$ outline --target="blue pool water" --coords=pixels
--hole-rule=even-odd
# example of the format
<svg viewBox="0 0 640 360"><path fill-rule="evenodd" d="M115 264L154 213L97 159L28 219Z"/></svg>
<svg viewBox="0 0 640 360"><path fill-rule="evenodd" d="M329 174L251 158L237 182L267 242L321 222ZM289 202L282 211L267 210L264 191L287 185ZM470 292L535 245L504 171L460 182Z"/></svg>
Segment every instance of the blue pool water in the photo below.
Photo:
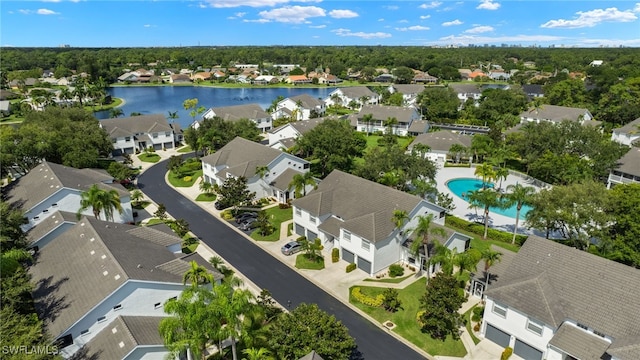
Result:
<svg viewBox="0 0 640 360"><path fill-rule="evenodd" d="M481 180L470 178L460 178L458 179L451 180L446 183L447 186L455 195L468 202L468 199L463 195L483 188ZM490 209L491 213L498 214L516 219L517 207L514 205L506 209L492 208ZM530 206L524 205L521 210L520 215L521 220L525 219L526 214L531 208ZM489 184L490 187L493 187L493 184Z"/></svg>

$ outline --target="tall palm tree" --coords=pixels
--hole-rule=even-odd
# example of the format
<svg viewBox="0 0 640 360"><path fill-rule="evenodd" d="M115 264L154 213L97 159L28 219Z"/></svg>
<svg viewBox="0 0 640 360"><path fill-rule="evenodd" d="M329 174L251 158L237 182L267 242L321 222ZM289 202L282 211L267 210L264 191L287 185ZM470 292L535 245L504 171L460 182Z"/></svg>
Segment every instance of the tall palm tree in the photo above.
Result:
<svg viewBox="0 0 640 360"><path fill-rule="evenodd" d="M420 249L422 246L427 264L427 279L431 277L429 263L428 261L430 257L429 248L432 242L431 235L436 235L443 238L446 234L442 228L433 226L434 222L434 214L430 213L430 214L419 216L417 218L418 222L416 226L413 230L413 234L422 241L413 241L411 245L410 252L417 258L419 258L420 253Z"/></svg>
<svg viewBox="0 0 640 360"><path fill-rule="evenodd" d="M244 349L243 352L246 356L243 360L268 360L273 359L270 352L265 348L260 347L262 348L252 348Z"/></svg>
<svg viewBox="0 0 640 360"><path fill-rule="evenodd" d="M499 180L499 184L498 189L501 189L503 179L504 180L506 180L509 174L509 170L505 167L498 167L494 169L496 180Z"/></svg>
<svg viewBox="0 0 640 360"><path fill-rule="evenodd" d="M268 166L257 166L255 171L258 176L260 179L264 179L265 176L269 174L269 170Z"/></svg>
<svg viewBox="0 0 640 360"><path fill-rule="evenodd" d="M495 170L494 172L493 166L487 163L483 163L483 164L476 166L476 168L474 172L474 175L481 178L482 180L483 185L483 189L487 188L487 183L489 182L496 177Z"/></svg>
<svg viewBox="0 0 640 360"><path fill-rule="evenodd" d="M362 120L367 126L367 136L369 136L371 132L371 126L373 123L373 114L364 114Z"/></svg>
<svg viewBox="0 0 640 360"><path fill-rule="evenodd" d="M120 116L124 115L124 113L122 109L120 108L113 108L109 110L109 117L112 118L117 118Z"/></svg>
<svg viewBox="0 0 640 360"><path fill-rule="evenodd" d="M422 158L424 158L427 153L431 151L431 147L429 145L421 143L416 143L412 148L412 154L416 154L420 156Z"/></svg>
<svg viewBox="0 0 640 360"><path fill-rule="evenodd" d="M499 194L493 189L487 188L487 189L472 191L468 194L468 198L470 203L472 207L483 208L484 224L484 232L483 239L487 239L488 228L490 209L492 207L501 207L504 205L501 201Z"/></svg>
<svg viewBox="0 0 640 360"><path fill-rule="evenodd" d="M449 150L449 154L455 162L455 163L459 163L462 156L464 154L469 150L464 146L460 144L453 144L450 148Z"/></svg>
<svg viewBox="0 0 640 360"><path fill-rule="evenodd" d="M524 205L530 205L534 194L535 194L535 188L528 186L524 186L518 183L510 185L507 185L507 190L508 192L506 196L510 204L516 204L516 220L513 234L512 243L513 245L515 242L516 236L519 224L520 214L521 210Z"/></svg>
<svg viewBox="0 0 640 360"><path fill-rule="evenodd" d="M100 213L104 212L105 219L113 221L114 210L117 210L121 214L123 210L118 192L115 190L104 190L99 188L97 184L93 184L87 191L81 193L80 208L77 213L78 220L81 216L81 213L90 207L96 219L100 219Z"/></svg>
<svg viewBox="0 0 640 360"><path fill-rule="evenodd" d="M214 298L212 305L226 324L221 330L221 335L225 338L229 338L231 343L233 360L238 360L236 344L238 338L242 337L244 331L243 326L243 321L244 315L254 310L253 296L248 290L233 288L229 285L224 283L213 287Z"/></svg>
<svg viewBox="0 0 640 360"><path fill-rule="evenodd" d="M401 230L404 225L409 218L406 210L395 209L393 212L391 221L392 221L396 229Z"/></svg>
<svg viewBox="0 0 640 360"><path fill-rule="evenodd" d="M399 124L399 123L396 117L390 117L384 122L384 126L388 128L387 129L388 134L393 135L394 133L394 127Z"/></svg>
<svg viewBox="0 0 640 360"><path fill-rule="evenodd" d="M451 249L437 242L435 242L434 252L433 256L429 260L429 266L439 264L441 271L445 274L450 276L453 275L454 266L456 265L457 259L462 253L458 253L456 248Z"/></svg>
<svg viewBox="0 0 640 360"><path fill-rule="evenodd" d="M302 174L297 174L293 176L292 180L289 185L289 188L293 187L296 195L296 197L302 197L299 195L306 196L306 189L307 185L311 185L315 186L316 184L315 180L310 172L306 172Z"/></svg>
<svg viewBox="0 0 640 360"><path fill-rule="evenodd" d="M213 276L209 273L208 273L206 269L198 264L194 261L190 261L190 268L183 276L183 284L190 282L192 287L198 287L198 285L204 284L208 283L213 282Z"/></svg>
<svg viewBox="0 0 640 360"><path fill-rule="evenodd" d="M485 263L484 269L486 277L485 282L485 286L484 291L486 291L489 283L490 275L489 271L492 266L498 263L501 259L502 253L501 253L490 248L487 248L481 252L481 258Z"/></svg>

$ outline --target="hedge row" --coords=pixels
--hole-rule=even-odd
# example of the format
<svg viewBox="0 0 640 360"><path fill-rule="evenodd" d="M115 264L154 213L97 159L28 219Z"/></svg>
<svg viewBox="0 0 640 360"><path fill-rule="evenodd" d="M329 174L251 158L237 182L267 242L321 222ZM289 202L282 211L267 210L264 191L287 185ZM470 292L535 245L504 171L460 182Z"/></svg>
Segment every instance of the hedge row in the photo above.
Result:
<svg viewBox="0 0 640 360"><path fill-rule="evenodd" d="M452 216L446 216L446 225L451 227L460 229L469 232L473 233L481 237L484 235L484 225L479 223L471 222ZM511 243L513 237L512 233L489 228L488 230L487 237L493 240L507 243ZM527 236L523 235L516 235L516 244L521 245L525 242Z"/></svg>
<svg viewBox="0 0 640 360"><path fill-rule="evenodd" d="M334 247L332 250L332 255L331 253L332 258L332 262L335 263L339 261L339 249Z"/></svg>
<svg viewBox="0 0 640 360"><path fill-rule="evenodd" d="M351 263L349 264L348 264L346 268L346 272L349 273L355 270L356 268L357 267L355 263Z"/></svg>
<svg viewBox="0 0 640 360"><path fill-rule="evenodd" d="M366 305L374 307L378 307L382 306L384 300L384 296L382 294L378 294L375 298L368 296L362 293L360 287L357 287L353 288L352 293L353 297L358 301Z"/></svg>

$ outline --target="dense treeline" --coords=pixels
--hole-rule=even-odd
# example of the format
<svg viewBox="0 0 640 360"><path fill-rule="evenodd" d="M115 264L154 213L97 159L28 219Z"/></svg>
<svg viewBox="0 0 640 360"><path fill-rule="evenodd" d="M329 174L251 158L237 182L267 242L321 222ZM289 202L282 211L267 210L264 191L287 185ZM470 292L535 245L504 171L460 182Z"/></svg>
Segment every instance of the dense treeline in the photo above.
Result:
<svg viewBox="0 0 640 360"><path fill-rule="evenodd" d="M323 47L272 46L268 47L192 47L170 48L2 48L0 56L1 71L5 72L34 69L67 69L87 73L94 79L102 78L113 81L131 64L145 65L158 62L161 67L191 68L219 66L228 67L235 63L256 64L297 64L309 70L330 68L331 73L339 76L345 74L348 69L361 70L367 67L377 68L381 67L392 68L403 66L428 72L437 77L448 79L457 75L456 69L473 65L500 64L506 71L517 68L524 70L524 61L536 62L539 70L550 72L565 69L577 71L602 72L596 68L588 67L592 60L603 60L614 78L640 76L640 59L637 55L637 49L629 48L524 48L518 47L446 49L423 47L363 46L331 46Z"/></svg>

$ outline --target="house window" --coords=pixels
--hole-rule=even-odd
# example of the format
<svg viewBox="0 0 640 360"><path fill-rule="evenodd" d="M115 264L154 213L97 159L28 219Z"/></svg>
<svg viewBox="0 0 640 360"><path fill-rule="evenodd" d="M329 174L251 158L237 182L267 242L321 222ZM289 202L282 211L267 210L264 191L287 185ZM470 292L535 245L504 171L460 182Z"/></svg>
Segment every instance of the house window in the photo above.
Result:
<svg viewBox="0 0 640 360"><path fill-rule="evenodd" d="M86 329L80 332L81 337L82 336L85 335L89 333L89 331L90 330Z"/></svg>
<svg viewBox="0 0 640 360"><path fill-rule="evenodd" d="M362 241L361 246L363 250L369 251L370 249L370 242L366 240L362 239Z"/></svg>
<svg viewBox="0 0 640 360"><path fill-rule="evenodd" d="M305 163L303 166L304 169L308 169L310 166L310 164L309 163Z"/></svg>
<svg viewBox="0 0 640 360"><path fill-rule="evenodd" d="M125 142L128 142L132 139L130 137L125 137Z"/></svg>
<svg viewBox="0 0 640 360"><path fill-rule="evenodd" d="M504 318L506 318L507 308L500 305L496 303L494 303L492 310L492 312Z"/></svg>
<svg viewBox="0 0 640 360"><path fill-rule="evenodd" d="M52 206L52 207L56 207L59 205L57 203L53 203Z"/></svg>
<svg viewBox="0 0 640 360"><path fill-rule="evenodd" d="M349 231L343 230L343 236L344 240L345 240L350 242L351 240L351 233Z"/></svg>
<svg viewBox="0 0 640 360"><path fill-rule="evenodd" d="M106 320L106 316L102 316L98 318L97 321L99 323L104 322Z"/></svg>
<svg viewBox="0 0 640 360"><path fill-rule="evenodd" d="M170 136L170 132L165 132L165 137L169 137Z"/></svg>
<svg viewBox="0 0 640 360"><path fill-rule="evenodd" d="M53 343L59 348L57 349L61 349L73 344L73 338L72 334L68 334L58 339Z"/></svg>
<svg viewBox="0 0 640 360"><path fill-rule="evenodd" d="M152 134L153 138L158 138L158 133L154 133Z"/></svg>
<svg viewBox="0 0 640 360"><path fill-rule="evenodd" d="M122 305L120 304L119 304L113 307L114 312L115 311L122 309Z"/></svg>
<svg viewBox="0 0 640 360"><path fill-rule="evenodd" d="M113 138L112 141L112 143L117 143L117 138Z"/></svg>
<svg viewBox="0 0 640 360"><path fill-rule="evenodd" d="M316 217L310 215L309 217L309 221L314 224L316 224Z"/></svg>
<svg viewBox="0 0 640 360"><path fill-rule="evenodd" d="M296 207L295 212L296 216L301 216L301 209L297 208Z"/></svg>
<svg viewBox="0 0 640 360"><path fill-rule="evenodd" d="M541 336L543 331L543 325L532 320L530 318L527 323L527 329L532 332L536 334Z"/></svg>
<svg viewBox="0 0 640 360"><path fill-rule="evenodd" d="M158 308L162 307L162 303L160 302L154 304L154 309L158 309Z"/></svg>

